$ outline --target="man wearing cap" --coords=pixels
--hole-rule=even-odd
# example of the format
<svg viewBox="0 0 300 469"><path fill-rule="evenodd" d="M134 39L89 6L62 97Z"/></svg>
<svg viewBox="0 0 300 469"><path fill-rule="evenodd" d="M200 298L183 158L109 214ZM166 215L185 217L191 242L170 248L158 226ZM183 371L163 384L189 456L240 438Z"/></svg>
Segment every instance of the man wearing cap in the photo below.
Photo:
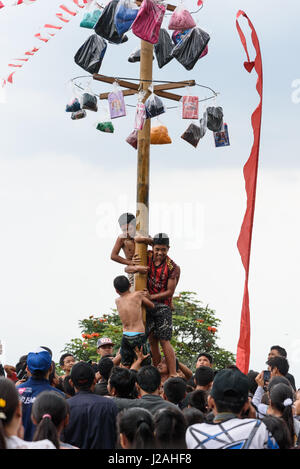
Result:
<svg viewBox="0 0 300 469"><path fill-rule="evenodd" d="M242 373L237 369L223 369L217 373L214 379L212 389L208 398L208 406L213 409L214 418L212 423L208 423L196 424L188 427L186 434L187 449L279 449L278 445L273 436L271 435L262 421L255 418L248 418L252 413L252 409L248 399L249 389L249 384L247 376Z"/></svg>
<svg viewBox="0 0 300 469"><path fill-rule="evenodd" d="M32 441L35 429L35 426L31 419L31 413L32 405L38 394L44 391L51 391L60 393L64 396L63 392L51 386L49 380L49 376L52 370L52 362L50 353L41 347L34 352L30 352L27 356L27 362L26 371L29 376L28 380L16 386L19 393L22 404L22 421L24 428L24 440L28 441Z"/></svg>
<svg viewBox="0 0 300 469"><path fill-rule="evenodd" d="M102 338L98 339L97 344L97 352L100 356L102 358L108 356L113 357L113 346L115 345L110 338L104 337L106 338Z"/></svg>

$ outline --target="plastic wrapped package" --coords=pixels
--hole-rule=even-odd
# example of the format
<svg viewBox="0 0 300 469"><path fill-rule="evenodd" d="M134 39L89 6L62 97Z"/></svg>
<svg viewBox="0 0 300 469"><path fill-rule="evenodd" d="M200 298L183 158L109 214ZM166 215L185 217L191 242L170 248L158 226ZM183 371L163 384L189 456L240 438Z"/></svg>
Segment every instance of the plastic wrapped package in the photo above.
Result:
<svg viewBox="0 0 300 469"><path fill-rule="evenodd" d="M96 125L96 129L102 132L109 133L114 133L114 128L112 122L108 121L102 121L104 122L100 122Z"/></svg>
<svg viewBox="0 0 300 469"><path fill-rule="evenodd" d="M199 126L193 123L191 123L184 133L181 136L182 139L186 141L192 145L196 148L199 142L201 137L201 133L200 128Z"/></svg>
<svg viewBox="0 0 300 469"><path fill-rule="evenodd" d="M123 92L122 94L121 88L115 82L113 86L114 88L113 92L109 93L108 97L108 101L111 119L126 116L126 107Z"/></svg>
<svg viewBox="0 0 300 469"><path fill-rule="evenodd" d="M80 110L81 109L81 105L78 99L79 98L74 98L70 103L66 105L66 107L65 111L68 112L75 112Z"/></svg>
<svg viewBox="0 0 300 469"><path fill-rule="evenodd" d="M191 29L186 29L188 30L180 31L177 30L172 33L172 39L175 45L179 44L183 40L185 36L191 32Z"/></svg>
<svg viewBox="0 0 300 469"><path fill-rule="evenodd" d="M153 93L151 93L151 94L145 103L146 114L146 118L152 118L160 115L164 113L165 112L165 108L163 103L161 99Z"/></svg>
<svg viewBox="0 0 300 469"><path fill-rule="evenodd" d="M220 131L212 133L214 134L214 136L215 146L218 147L230 146L230 143L228 129L228 125L225 123L224 123Z"/></svg>
<svg viewBox="0 0 300 469"><path fill-rule="evenodd" d="M151 128L150 141L151 144L158 144L162 145L163 144L169 144L173 143L168 133L168 131L167 127L163 125L158 125L160 126L153 127Z"/></svg>
<svg viewBox="0 0 300 469"><path fill-rule="evenodd" d="M86 117L87 115L86 111L81 109L82 110L77 111L72 113L71 118L73 120L78 120Z"/></svg>
<svg viewBox="0 0 300 469"><path fill-rule="evenodd" d="M144 124L146 117L146 108L144 103L140 101L137 104L136 110L135 121L134 126L135 130L142 130L144 126Z"/></svg>
<svg viewBox="0 0 300 469"><path fill-rule="evenodd" d="M182 118L185 119L198 119L199 115L199 100L198 96L183 96L182 101Z"/></svg>
<svg viewBox="0 0 300 469"><path fill-rule="evenodd" d="M200 120L200 138L203 138L206 133L207 129L207 114L208 113L204 112L203 116Z"/></svg>
<svg viewBox="0 0 300 469"><path fill-rule="evenodd" d="M80 27L91 29L95 29L94 28L99 19L101 15L101 11L99 7L95 1L93 1L86 7L84 15L80 23Z"/></svg>
<svg viewBox="0 0 300 469"><path fill-rule="evenodd" d="M127 138L126 141L128 143L134 148L137 149L138 147L138 130L134 129Z"/></svg>
<svg viewBox="0 0 300 469"><path fill-rule="evenodd" d="M143 40L152 44L157 44L159 37L159 33L166 9L166 6L163 5L154 0L144 0L140 8L137 16L132 25L132 32L138 37Z"/></svg>
<svg viewBox="0 0 300 469"><path fill-rule="evenodd" d="M210 39L209 34L199 28L194 28L184 37L182 41L177 44L172 51L172 55L183 65L185 69L190 70L194 67L196 63L205 49Z"/></svg>
<svg viewBox="0 0 300 469"><path fill-rule="evenodd" d="M161 68L168 63L174 58L171 54L173 47L172 41L168 33L165 29L161 28L160 30L158 42L154 45L154 49L159 68Z"/></svg>
<svg viewBox="0 0 300 469"><path fill-rule="evenodd" d="M169 22L168 29L173 30L177 30L182 31L196 27L196 24L190 12L186 9L185 8L183 4L177 6L172 15Z"/></svg>
<svg viewBox="0 0 300 469"><path fill-rule="evenodd" d="M133 51L130 55L128 59L129 62L133 63L138 62L140 61L140 57L141 51L140 49L137 49Z"/></svg>
<svg viewBox="0 0 300 469"><path fill-rule="evenodd" d="M74 57L75 63L88 72L92 74L98 73L102 63L107 47L107 42L96 34L91 35L79 49Z"/></svg>
<svg viewBox="0 0 300 469"><path fill-rule="evenodd" d="M90 93L86 92L84 92L82 98L82 109L83 109L96 112L98 111L97 98L96 96Z"/></svg>
<svg viewBox="0 0 300 469"><path fill-rule="evenodd" d="M119 44L128 40L128 37L125 35L119 35L115 25L115 16L117 5L118 7L119 0L111 0L105 7L94 29L96 34L107 40L112 43Z"/></svg>
<svg viewBox="0 0 300 469"><path fill-rule="evenodd" d="M131 27L138 13L138 8L134 1L128 0L120 0L118 4L115 12L115 16L114 20L116 29L120 37L121 36L128 31Z"/></svg>
<svg viewBox="0 0 300 469"><path fill-rule="evenodd" d="M223 111L222 107L208 107L206 111L207 115L207 128L213 132L217 132L221 130L223 123Z"/></svg>

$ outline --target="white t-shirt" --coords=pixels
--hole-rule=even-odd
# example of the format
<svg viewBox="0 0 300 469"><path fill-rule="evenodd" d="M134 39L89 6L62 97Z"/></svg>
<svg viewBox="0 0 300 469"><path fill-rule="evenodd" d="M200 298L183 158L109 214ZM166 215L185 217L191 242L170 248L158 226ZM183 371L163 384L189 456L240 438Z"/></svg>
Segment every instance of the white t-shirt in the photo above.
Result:
<svg viewBox="0 0 300 469"><path fill-rule="evenodd" d="M51 441L46 439L38 441L31 442L23 440L16 436L10 436L12 437L5 438L6 444L6 449L57 449Z"/></svg>

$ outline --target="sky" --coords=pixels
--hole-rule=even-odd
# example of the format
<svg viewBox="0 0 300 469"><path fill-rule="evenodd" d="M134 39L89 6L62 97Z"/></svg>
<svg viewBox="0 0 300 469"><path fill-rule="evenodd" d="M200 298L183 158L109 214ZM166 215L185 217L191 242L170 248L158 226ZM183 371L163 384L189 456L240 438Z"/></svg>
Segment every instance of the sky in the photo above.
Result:
<svg viewBox="0 0 300 469"><path fill-rule="evenodd" d="M299 216L300 182L299 150L300 72L298 61L300 37L298 25L300 5L297 0L278 1L238 0L205 0L203 9L194 16L199 26L210 34L209 53L188 72L175 59L160 70L153 60L153 79L170 81L192 79L219 92L217 99L207 103L224 107L224 120L228 123L231 146L224 148L215 148L212 134L209 130L196 149L179 138L189 124L181 119L180 108L170 109L158 119L168 127L172 145L151 147L150 178L150 234L168 232L171 242L169 256L180 265L182 274L177 291L193 291L203 303L216 311L216 316L222 321L217 334L219 345L236 354L244 284L244 272L236 245L246 206L243 167L249 156L253 140L250 117L258 103L255 72L248 74L242 65L246 58L234 23L239 9L245 10L256 29L262 50L264 79L263 117L256 204L251 256L249 288L251 321L251 351L250 368L260 371L266 367L265 363L270 346L278 344L287 349L291 372L300 385L299 289L300 259L298 245L300 230ZM116 296L112 284L114 277L123 273L123 267L110 260L111 249L118 234L117 218L124 211L135 212L136 182L136 151L124 141L133 128L134 108L127 106L127 116L114 121L115 133L107 136L94 128L102 114L90 112L85 120L72 121L64 108L70 100L70 79L83 86L89 85L95 93L111 91L111 86L96 82L74 62L74 54L93 31L79 27L83 12L79 13L45 44L33 37L46 23L63 24L55 18L61 0L37 0L34 4L3 8L0 12L0 77L6 78L13 59L23 57L26 50L40 46L40 51L15 73L13 84L6 87L6 103L0 104L1 149L0 160L0 210L1 216L0 249L1 318L0 337L3 347L2 362L16 364L20 356L41 345L50 347L57 362L66 343L80 335L78 321L92 314L96 316L111 311ZM139 46L139 40L129 31L127 43L118 46L109 44L100 72L112 76L139 78L139 64L128 63L127 57ZM191 90L202 99L211 95L199 86ZM191 12L197 10L196 0L186 2ZM136 97L125 98L128 105L135 105ZM241 20L248 39L250 35L245 20ZM167 107L175 105L164 101ZM70 0L63 3L71 7Z"/></svg>

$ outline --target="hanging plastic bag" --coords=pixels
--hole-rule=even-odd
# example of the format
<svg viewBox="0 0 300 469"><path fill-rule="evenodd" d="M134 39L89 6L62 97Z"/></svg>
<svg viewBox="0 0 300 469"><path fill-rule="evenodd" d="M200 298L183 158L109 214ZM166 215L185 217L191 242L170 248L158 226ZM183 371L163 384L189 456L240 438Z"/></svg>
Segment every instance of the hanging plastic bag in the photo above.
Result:
<svg viewBox="0 0 300 469"><path fill-rule="evenodd" d="M137 50L134 50L131 54L128 59L129 62L133 63L138 62L140 61L140 57L141 51L140 49L135 49Z"/></svg>
<svg viewBox="0 0 300 469"><path fill-rule="evenodd" d="M225 123L224 123L220 131L216 132L214 132L214 136L215 146L218 147L230 146L230 143L228 129L228 125Z"/></svg>
<svg viewBox="0 0 300 469"><path fill-rule="evenodd" d="M75 112L80 110L81 109L81 105L78 99L78 98L75 97L70 103L66 105L66 107L65 111L68 112Z"/></svg>
<svg viewBox="0 0 300 469"><path fill-rule="evenodd" d="M83 93L82 100L82 109L83 109L91 111L96 112L98 111L97 98L96 96L87 91Z"/></svg>
<svg viewBox="0 0 300 469"><path fill-rule="evenodd" d="M182 118L185 119L198 119L199 113L199 98L196 96L183 96L182 101Z"/></svg>
<svg viewBox="0 0 300 469"><path fill-rule="evenodd" d="M96 34L92 34L87 40L80 48L77 52L74 58L76 64L91 74L98 73L102 63L107 47L107 42Z"/></svg>
<svg viewBox="0 0 300 469"><path fill-rule="evenodd" d="M134 1L128 0L120 0L117 6L114 20L116 29L120 37L121 36L128 31L131 27L138 13L138 8Z"/></svg>
<svg viewBox="0 0 300 469"><path fill-rule="evenodd" d="M194 28L184 37L182 41L175 46L171 54L183 65L185 69L190 70L194 67L196 63L205 49L210 39L209 34L199 28Z"/></svg>
<svg viewBox="0 0 300 469"><path fill-rule="evenodd" d="M167 127L163 125L158 125L160 126L153 127L151 128L150 141L151 144L170 144L173 142L172 141L168 133L168 131Z"/></svg>
<svg viewBox="0 0 300 469"><path fill-rule="evenodd" d="M78 120L86 117L87 115L86 111L81 109L82 110L77 111L72 113L71 118L73 120Z"/></svg>
<svg viewBox="0 0 300 469"><path fill-rule="evenodd" d="M200 120L200 138L203 138L206 133L207 129L207 112L205 111L202 118Z"/></svg>
<svg viewBox="0 0 300 469"><path fill-rule="evenodd" d="M159 33L166 9L166 7L154 0L144 0L140 8L137 16L132 25L132 32L138 37L143 40L152 44L157 44L159 37Z"/></svg>
<svg viewBox="0 0 300 469"><path fill-rule="evenodd" d="M113 85L113 92L109 93L108 97L108 101L111 119L126 116L126 107L124 98L123 94L119 85L115 82Z"/></svg>
<svg viewBox="0 0 300 469"><path fill-rule="evenodd" d="M158 63L158 67L161 68L168 63L174 58L171 54L173 47L172 41L168 33L165 29L161 28L160 30L159 37L157 44L156 43L154 47L156 58Z"/></svg>
<svg viewBox="0 0 300 469"><path fill-rule="evenodd" d="M97 130L106 133L114 133L114 127L110 119L110 117L108 109L107 104L104 105L100 99L99 104L99 118L97 122L94 125Z"/></svg>
<svg viewBox="0 0 300 469"><path fill-rule="evenodd" d="M217 132L221 130L223 123L223 111L222 107L208 107L206 111L207 113L207 128L213 132Z"/></svg>
<svg viewBox="0 0 300 469"><path fill-rule="evenodd" d="M182 139L186 141L192 145L196 148L199 142L201 137L201 133L200 128L199 126L193 123L191 123L184 133L181 136Z"/></svg>
<svg viewBox="0 0 300 469"><path fill-rule="evenodd" d="M138 147L138 131L135 129L134 129L127 138L126 141L128 143L134 148L137 149Z"/></svg>
<svg viewBox="0 0 300 469"><path fill-rule="evenodd" d="M96 127L97 130L107 133L114 133L114 128L112 122L108 121L104 121L106 122L99 122Z"/></svg>
<svg viewBox="0 0 300 469"><path fill-rule="evenodd" d="M146 100L145 104L146 114L146 118L152 118L160 115L164 113L165 111L165 107L161 99L152 92L148 99Z"/></svg>
<svg viewBox="0 0 300 469"><path fill-rule="evenodd" d="M144 92L140 92L138 98L138 103L137 103L135 119L134 128L136 130L142 130L144 126L144 124L146 117L146 107L144 103L142 101L143 98L145 93Z"/></svg>
<svg viewBox="0 0 300 469"><path fill-rule="evenodd" d="M196 27L196 24L192 16L189 11L185 8L183 4L177 6L172 15L169 22L168 29L173 30L177 30L182 31Z"/></svg>
<svg viewBox="0 0 300 469"><path fill-rule="evenodd" d="M189 29L182 31L177 31L179 30L174 31L172 35L172 39L175 45L179 44L184 38L185 36L191 32L191 29Z"/></svg>
<svg viewBox="0 0 300 469"><path fill-rule="evenodd" d="M123 36L119 34L115 26L114 20L117 6L118 6L119 0L111 0L105 7L94 29L96 34L107 40L112 43L119 44L128 40L128 37L125 35Z"/></svg>
<svg viewBox="0 0 300 469"><path fill-rule="evenodd" d="M91 29L95 29L94 28L99 19L101 15L101 11L97 3L98 2L93 1L86 7L84 15L80 23L80 27Z"/></svg>

